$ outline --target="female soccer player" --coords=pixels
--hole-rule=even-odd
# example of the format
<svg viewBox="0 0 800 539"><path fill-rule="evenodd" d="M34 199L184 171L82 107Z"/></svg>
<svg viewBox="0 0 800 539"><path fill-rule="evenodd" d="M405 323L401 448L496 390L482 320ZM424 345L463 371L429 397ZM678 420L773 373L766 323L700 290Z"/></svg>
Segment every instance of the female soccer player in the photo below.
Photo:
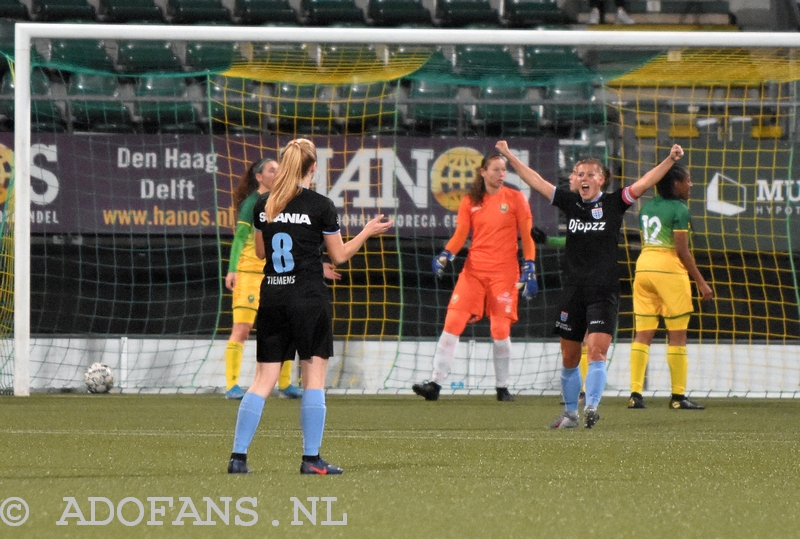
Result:
<svg viewBox="0 0 800 539"><path fill-rule="evenodd" d="M345 244L342 239L336 210L332 201L308 188L317 169L316 148L310 140L300 138L290 141L282 153L280 168L269 194L260 197L254 208L254 223L259 232L256 236L256 254L265 261L257 321L257 365L255 379L240 403L235 430L233 448L228 467L228 473L249 473L246 454L260 420L265 402L279 375L281 361L297 354L300 360L304 390L300 411L303 437L303 455L300 470L302 474L342 474L342 468L327 463L319 454L324 428L326 412L324 388L328 359L333 354L332 309L330 293L322 278L321 247L325 246L330 260L337 265L348 261L369 238L386 232L394 222L379 215L370 221L359 234Z"/></svg>
<svg viewBox="0 0 800 539"><path fill-rule="evenodd" d="M685 397L688 368L686 345L688 324L693 309L690 276L696 281L702 302L712 300L713 292L698 269L689 247L690 218L687 204L692 184L688 169L676 164L656 185L657 194L640 209L640 223L642 250L637 261L633 289L633 299L636 333L631 349L631 395L628 407L634 409L645 408L642 392L651 343L659 323L659 317L663 318L668 334L667 360L671 376L672 395L669 405L671 409L700 410L705 408Z"/></svg>
<svg viewBox="0 0 800 539"><path fill-rule="evenodd" d="M225 355L226 367L226 398L239 401L245 395L238 383L240 374L244 344L252 330L259 305L259 293L263 272L264 262L255 255L255 235L253 225L253 208L259 196L269 191L278 169L277 160L264 158L251 164L234 189L232 196L234 207L238 208L237 217L237 225L231 249L225 284L232 294L233 328L227 344ZM291 384L292 361L286 361L283 365L278 382L279 396L296 399L302 397L302 390ZM341 277L327 262L324 269L325 278L337 280Z"/></svg>
<svg viewBox="0 0 800 539"><path fill-rule="evenodd" d="M497 399L501 401L514 401L508 389L509 362L511 353L510 326L517 321L517 282L521 282L523 298L530 299L537 293L538 287L535 275L535 246L531 237L532 219L529 203L519 191L505 187L506 163L501 155L493 154L484 158L470 192L462 200L459 209L456 230L443 251L433 259L433 271L440 278L447 264L463 246L471 231L472 241L463 270L459 276L448 307L443 331L437 343L431 380L412 386L413 392L433 402L438 399L442 383L449 374L460 337L467 324L480 320L486 313L489 317L493 346ZM524 261L520 272L518 264L518 237L522 238Z"/></svg>
<svg viewBox="0 0 800 539"><path fill-rule="evenodd" d="M561 377L562 391L565 403L565 412L550 427L555 428L573 428L579 425L578 403L582 382L578 367L581 353L581 343L585 338L589 364L585 386L584 427L591 428L601 419L597 409L606 383L606 364L607 352L616 328L620 290L617 259L618 237L624 213L643 193L661 179L684 152L679 145L674 145L666 159L630 186L608 193L602 191L609 177L605 166L597 159L586 159L577 164L575 181L570 181L570 189L557 188L519 160L509 149L506 141L499 141L496 146L523 180L565 213L567 224L567 236L565 249L566 269L566 282L555 329L560 336L563 367Z"/></svg>

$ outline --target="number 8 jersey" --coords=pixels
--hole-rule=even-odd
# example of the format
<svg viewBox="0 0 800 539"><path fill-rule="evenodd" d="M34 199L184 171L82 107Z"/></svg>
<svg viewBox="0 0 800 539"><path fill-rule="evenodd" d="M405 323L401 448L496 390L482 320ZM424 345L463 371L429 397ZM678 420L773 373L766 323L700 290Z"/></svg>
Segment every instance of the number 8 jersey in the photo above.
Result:
<svg viewBox="0 0 800 539"><path fill-rule="evenodd" d="M261 301L270 304L283 304L313 302L321 300L330 301L330 292L323 279L322 252L324 235L340 233L337 211L332 201L324 196L305 188L289 202L286 206L271 222L267 222L265 208L269 193L261 196L255 204L253 221L256 229L262 233L266 256L264 268L264 277L261 287Z"/></svg>

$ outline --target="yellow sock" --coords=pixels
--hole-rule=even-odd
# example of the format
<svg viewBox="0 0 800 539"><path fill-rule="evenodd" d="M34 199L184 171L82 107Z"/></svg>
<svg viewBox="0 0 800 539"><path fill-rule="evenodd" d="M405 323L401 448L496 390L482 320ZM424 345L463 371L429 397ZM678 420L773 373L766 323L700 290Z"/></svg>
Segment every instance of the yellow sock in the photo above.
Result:
<svg viewBox="0 0 800 539"><path fill-rule="evenodd" d="M294 362L292 361L283 361L278 382L278 386L279 390L286 389L291 383L292 369Z"/></svg>
<svg viewBox="0 0 800 539"><path fill-rule="evenodd" d="M687 348L684 346L668 346L667 351L667 361L670 369L672 388L673 395L684 395L685 391L688 374L688 361Z"/></svg>
<svg viewBox="0 0 800 539"><path fill-rule="evenodd" d="M642 343L633 342L631 346L630 361L630 380L631 392L642 394L645 376L647 364L649 360L649 354L650 346Z"/></svg>
<svg viewBox="0 0 800 539"><path fill-rule="evenodd" d="M585 393L585 382L588 370L588 347L582 345L579 367L581 375L582 385L581 391Z"/></svg>
<svg viewBox="0 0 800 539"><path fill-rule="evenodd" d="M226 370L226 390L230 389L235 385L237 385L240 374L243 352L243 344L231 341L229 341L227 345L225 354Z"/></svg>

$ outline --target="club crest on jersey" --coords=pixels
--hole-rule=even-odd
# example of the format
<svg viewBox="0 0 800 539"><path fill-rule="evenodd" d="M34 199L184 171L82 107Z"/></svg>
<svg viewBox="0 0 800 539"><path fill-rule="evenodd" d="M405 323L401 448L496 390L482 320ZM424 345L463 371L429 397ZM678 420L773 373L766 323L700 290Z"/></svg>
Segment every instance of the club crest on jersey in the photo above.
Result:
<svg viewBox="0 0 800 539"><path fill-rule="evenodd" d="M602 207L594 207L596 208L592 208L591 213L592 217L595 219L601 219L603 216L603 211Z"/></svg>
<svg viewBox="0 0 800 539"><path fill-rule="evenodd" d="M563 311L560 314L560 319L562 322L566 322L568 318L568 313Z"/></svg>
<svg viewBox="0 0 800 539"><path fill-rule="evenodd" d="M502 213L506 213L508 210L508 204L506 203L502 203L500 206L500 210Z"/></svg>
<svg viewBox="0 0 800 539"><path fill-rule="evenodd" d="M281 213L275 216L273 222L289 223L296 224L311 224L309 216L307 214L291 213Z"/></svg>

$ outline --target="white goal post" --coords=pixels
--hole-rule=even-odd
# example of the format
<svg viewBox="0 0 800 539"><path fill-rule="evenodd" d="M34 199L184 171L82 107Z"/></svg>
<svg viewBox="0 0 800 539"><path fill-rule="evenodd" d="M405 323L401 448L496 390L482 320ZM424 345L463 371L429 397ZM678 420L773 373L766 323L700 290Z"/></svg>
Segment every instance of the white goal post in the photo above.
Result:
<svg viewBox="0 0 800 539"><path fill-rule="evenodd" d="M31 195L31 41L38 38L155 40L250 42L360 43L418 45L448 45L471 44L502 45L583 46L607 48L673 48L696 47L731 48L800 48L800 33L763 33L618 31L469 29L409 29L363 28L190 26L152 25L107 25L16 23L14 66L15 74L14 201L14 395L26 396L30 394L29 365L31 344L30 323L31 264L30 223Z"/></svg>

